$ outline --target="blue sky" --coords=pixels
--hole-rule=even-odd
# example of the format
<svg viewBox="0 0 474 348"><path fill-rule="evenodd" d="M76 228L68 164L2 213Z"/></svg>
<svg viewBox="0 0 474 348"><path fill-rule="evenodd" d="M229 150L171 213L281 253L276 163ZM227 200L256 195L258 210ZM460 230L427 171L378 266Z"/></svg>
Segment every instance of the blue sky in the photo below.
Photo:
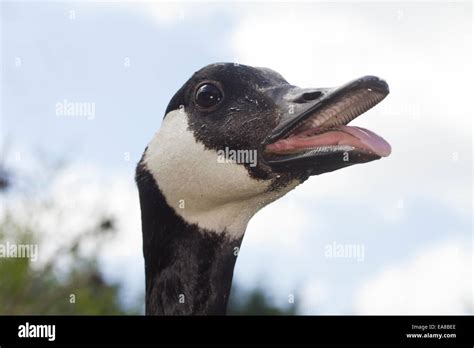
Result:
<svg viewBox="0 0 474 348"><path fill-rule="evenodd" d="M294 294L304 313L458 313L468 310L460 304L472 302L472 106L468 104L473 92L468 76L472 69L472 3L310 3L300 4L270 3L223 4L207 3L58 3L2 2L2 22L2 137L11 143L11 153L21 153L21 164L9 159L15 165L35 170L32 158L42 155L65 158L72 168L48 190L67 209L64 196L77 196L79 206L98 198L124 220L122 235L103 256L104 271L127 284L130 295L143 292L139 221L133 179L133 170L147 142L158 128L169 99L194 71L212 62L232 61L275 69L294 84L304 87L335 86L362 75L375 74L387 79L392 91L386 100L355 123L377 131L392 144L393 154L387 159L316 177L260 212L249 225L234 277L243 286L263 285L278 304L286 304L288 294ZM333 243L364 245L365 257L361 263L352 258L332 259L324 256L324 247ZM95 118L59 116L54 113L57 102L67 101L95 103ZM86 223L87 215L70 210ZM424 288L433 289L431 296L419 292ZM456 290L445 285L458 283Z"/></svg>

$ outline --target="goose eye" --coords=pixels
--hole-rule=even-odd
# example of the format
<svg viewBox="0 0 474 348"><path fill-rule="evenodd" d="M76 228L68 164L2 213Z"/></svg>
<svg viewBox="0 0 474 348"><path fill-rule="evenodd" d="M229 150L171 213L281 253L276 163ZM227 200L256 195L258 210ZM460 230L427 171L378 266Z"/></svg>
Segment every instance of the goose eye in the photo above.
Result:
<svg viewBox="0 0 474 348"><path fill-rule="evenodd" d="M195 98L198 105L204 108L208 108L213 106L219 103L223 98L222 93L218 87L213 84L207 83L199 87L196 92Z"/></svg>

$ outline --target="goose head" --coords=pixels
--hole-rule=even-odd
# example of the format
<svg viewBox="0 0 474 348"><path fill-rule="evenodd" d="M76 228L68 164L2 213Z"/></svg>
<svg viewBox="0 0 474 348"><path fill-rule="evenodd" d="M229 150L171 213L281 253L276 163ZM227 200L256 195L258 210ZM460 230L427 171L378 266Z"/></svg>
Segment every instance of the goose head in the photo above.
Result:
<svg viewBox="0 0 474 348"><path fill-rule="evenodd" d="M140 170L150 173L169 206L188 224L194 224L204 230L222 233L237 238L242 236L249 220L259 209L282 196L310 177L354 165L376 160L390 155L390 145L378 135L366 129L346 125L351 121L377 104L387 96L389 89L386 82L376 76L364 76L335 88L300 88L289 83L278 73L272 70L230 63L220 63L206 66L194 74L173 96L167 108L160 128L147 146L139 166Z"/></svg>

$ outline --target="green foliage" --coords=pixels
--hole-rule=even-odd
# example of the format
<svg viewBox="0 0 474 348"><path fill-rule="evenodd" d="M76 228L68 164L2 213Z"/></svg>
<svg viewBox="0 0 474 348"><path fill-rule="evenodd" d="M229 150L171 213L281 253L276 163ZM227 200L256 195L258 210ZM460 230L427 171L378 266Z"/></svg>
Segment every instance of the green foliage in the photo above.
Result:
<svg viewBox="0 0 474 348"><path fill-rule="evenodd" d="M72 315L76 314L91 315L139 314L138 309L126 309L121 305L118 295L120 289L118 285L106 281L99 270L96 255L82 256L77 252L80 244L84 242L86 236L90 236L93 234L84 233L81 237L58 249L53 258L45 263L34 262L28 258L0 258L0 315L11 314L15 315L26 314L61 314ZM36 234L30 229L20 224L8 216L0 223L0 243L5 244L8 240L9 244L33 244L38 243ZM58 263L67 259L70 266L65 270L58 270ZM109 225L101 223L101 227Z"/></svg>
<svg viewBox="0 0 474 348"><path fill-rule="evenodd" d="M257 286L249 291L246 292L234 285L229 301L229 304L227 312L230 315L296 315L297 309L295 305L289 305L285 308L279 307L273 304L268 297L264 289Z"/></svg>

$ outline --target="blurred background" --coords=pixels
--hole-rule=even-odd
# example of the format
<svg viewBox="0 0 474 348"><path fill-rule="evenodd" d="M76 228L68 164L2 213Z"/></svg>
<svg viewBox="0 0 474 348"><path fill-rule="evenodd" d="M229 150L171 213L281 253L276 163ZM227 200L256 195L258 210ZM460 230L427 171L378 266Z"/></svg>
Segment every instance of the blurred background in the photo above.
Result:
<svg viewBox="0 0 474 348"><path fill-rule="evenodd" d="M0 314L144 314L144 280L138 195L134 183L134 169L148 141L159 128L168 101L193 72L210 63L226 61L273 68L291 83L302 87L332 87L366 74L377 75L387 80L392 93L381 104L353 123L374 130L390 142L394 153L386 159L315 177L258 213L249 224L235 269L230 314L473 314L472 161L472 2L386 2L308 3L104 2L2 2L1 6L0 245L35 244L38 248L38 259L0 257ZM336 253L340 248L356 246L360 254Z"/></svg>

